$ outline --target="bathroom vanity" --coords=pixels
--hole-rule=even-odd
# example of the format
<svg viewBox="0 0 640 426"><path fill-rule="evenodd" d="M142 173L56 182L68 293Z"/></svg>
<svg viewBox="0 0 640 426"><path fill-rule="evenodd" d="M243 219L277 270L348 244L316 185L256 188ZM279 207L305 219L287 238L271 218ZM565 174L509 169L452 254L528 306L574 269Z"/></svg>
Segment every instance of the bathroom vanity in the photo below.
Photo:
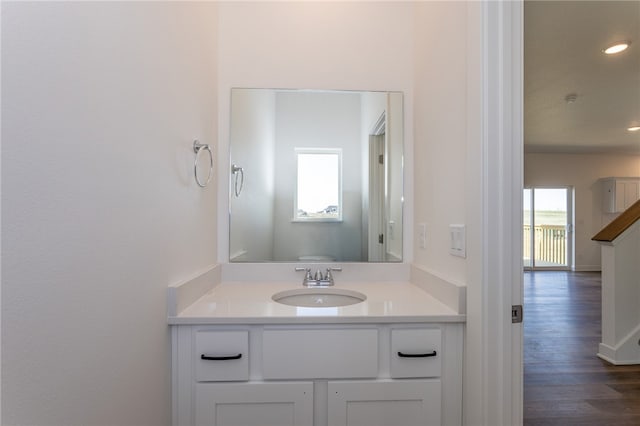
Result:
<svg viewBox="0 0 640 426"><path fill-rule="evenodd" d="M177 426L452 426L461 425L464 315L464 288L425 273L402 261L409 243L404 239L403 94L398 92L372 92L234 88L231 93L229 198L221 198L220 211L230 210L228 223L224 217L220 235L229 234L229 242L220 240L220 257L229 261L169 290L169 320L172 338L172 376L173 424ZM330 288L306 288L313 282ZM219 192L224 194L227 181L220 183ZM339 271L335 284L330 271Z"/></svg>
<svg viewBox="0 0 640 426"><path fill-rule="evenodd" d="M222 282L180 311L169 315L172 335L173 425L312 426L394 426L461 425L463 330L465 318L416 286L407 282L360 282L338 283L335 288L344 292L357 292L366 295L366 300L349 306L331 307L298 307L275 302L272 295L301 287L299 283Z"/></svg>

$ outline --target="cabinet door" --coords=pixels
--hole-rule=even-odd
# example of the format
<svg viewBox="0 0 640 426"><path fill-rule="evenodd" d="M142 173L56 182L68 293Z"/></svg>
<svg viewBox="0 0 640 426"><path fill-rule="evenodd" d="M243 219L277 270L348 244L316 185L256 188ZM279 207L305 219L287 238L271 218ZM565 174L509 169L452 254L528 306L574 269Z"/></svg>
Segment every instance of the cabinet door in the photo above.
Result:
<svg viewBox="0 0 640 426"><path fill-rule="evenodd" d="M640 179L636 178L608 178L602 179L603 197L603 211L607 213L618 213L622 212L628 208L640 198Z"/></svg>
<svg viewBox="0 0 640 426"><path fill-rule="evenodd" d="M640 187L640 183L636 181L629 181L624 183L623 205L620 211L624 211L637 201L639 199L640 191L639 192Z"/></svg>
<svg viewBox="0 0 640 426"><path fill-rule="evenodd" d="M195 425L201 426L313 426L313 384L309 382L292 383L210 383L196 385L195 418Z"/></svg>
<svg viewBox="0 0 640 426"><path fill-rule="evenodd" d="M441 380L426 380L353 381L328 382L328 424L332 426L439 426L441 421Z"/></svg>

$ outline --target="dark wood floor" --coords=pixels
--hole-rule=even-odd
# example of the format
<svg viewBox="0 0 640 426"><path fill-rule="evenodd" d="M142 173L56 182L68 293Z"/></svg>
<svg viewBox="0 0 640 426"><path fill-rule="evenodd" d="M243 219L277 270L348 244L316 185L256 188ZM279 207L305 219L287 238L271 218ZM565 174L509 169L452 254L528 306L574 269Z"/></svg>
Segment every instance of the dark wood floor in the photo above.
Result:
<svg viewBox="0 0 640 426"><path fill-rule="evenodd" d="M596 425L603 426L626 425L640 425L640 365L630 366L613 366L599 359L596 355L601 335L601 282L600 273L584 272L525 272L524 283L524 426L555 425Z"/></svg>

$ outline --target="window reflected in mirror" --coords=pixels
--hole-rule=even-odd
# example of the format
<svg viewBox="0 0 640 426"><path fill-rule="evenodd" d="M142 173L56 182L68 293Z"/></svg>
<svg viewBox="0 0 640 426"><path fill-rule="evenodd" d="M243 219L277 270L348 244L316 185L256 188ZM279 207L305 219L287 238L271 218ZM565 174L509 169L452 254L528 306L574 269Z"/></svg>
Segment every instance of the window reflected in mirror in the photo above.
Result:
<svg viewBox="0 0 640 426"><path fill-rule="evenodd" d="M341 220L342 216L341 200L342 196L341 177L341 149L301 148L296 148L297 167L296 194L294 205L294 221L332 221Z"/></svg>

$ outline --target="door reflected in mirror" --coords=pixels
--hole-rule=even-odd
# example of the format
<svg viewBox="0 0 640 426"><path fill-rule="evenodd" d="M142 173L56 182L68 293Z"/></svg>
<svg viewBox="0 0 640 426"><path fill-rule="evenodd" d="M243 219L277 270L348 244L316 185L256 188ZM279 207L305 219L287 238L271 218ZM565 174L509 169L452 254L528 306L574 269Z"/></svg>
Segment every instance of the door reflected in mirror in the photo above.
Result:
<svg viewBox="0 0 640 426"><path fill-rule="evenodd" d="M231 91L230 162L230 225L229 250L231 262L402 262L403 211L403 95L399 92L379 92L249 89L239 88Z"/></svg>

